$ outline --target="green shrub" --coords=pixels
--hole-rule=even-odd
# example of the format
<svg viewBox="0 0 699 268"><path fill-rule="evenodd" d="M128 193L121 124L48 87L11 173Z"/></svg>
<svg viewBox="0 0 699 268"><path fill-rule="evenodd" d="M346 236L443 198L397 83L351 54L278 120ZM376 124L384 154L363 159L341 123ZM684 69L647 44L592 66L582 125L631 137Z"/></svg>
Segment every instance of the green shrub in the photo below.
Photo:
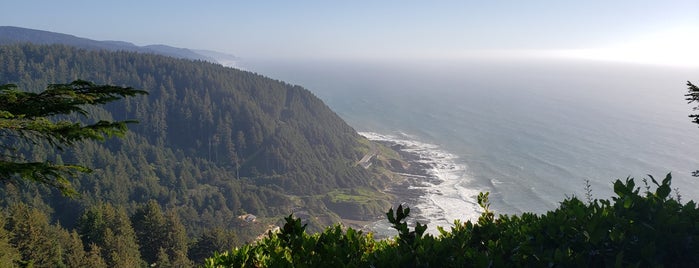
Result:
<svg viewBox="0 0 699 268"><path fill-rule="evenodd" d="M206 267L490 267L530 266L595 267L628 266L649 267L653 266L694 267L699 266L699 212L693 200L684 205L670 197L671 174L659 183L650 175L650 180L655 186L655 192L651 192L649 185L642 194L633 179L617 180L614 184L615 197L610 200L592 200L584 202L574 197L561 202L559 208L541 215L526 213L514 216L502 215L496 218L489 209L488 193L479 194L478 201L484 211L476 223L456 221L449 232L440 227L437 237L424 233L427 226L417 223L412 232L405 221L411 209L399 206L395 212L391 208L387 214L388 220L399 233L396 238L376 241L369 234L336 225L316 234L307 234L299 219L289 216L281 232L271 233L263 240L223 253L217 253L206 261Z"/></svg>

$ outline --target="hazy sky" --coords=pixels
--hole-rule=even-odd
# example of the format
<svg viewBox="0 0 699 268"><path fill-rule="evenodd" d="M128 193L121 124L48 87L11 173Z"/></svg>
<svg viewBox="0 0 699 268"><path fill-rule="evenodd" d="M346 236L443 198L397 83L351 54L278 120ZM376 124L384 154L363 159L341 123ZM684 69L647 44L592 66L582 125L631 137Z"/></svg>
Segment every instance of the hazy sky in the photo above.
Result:
<svg viewBox="0 0 699 268"><path fill-rule="evenodd" d="M413 59L436 58L445 59L486 55L554 55L568 57L662 63L699 66L699 0L554 1L436 1L180 1L176 0L102 1L52 1L23 0L0 2L0 24L60 32L98 40L121 40L143 45L160 43L180 47L215 50L249 58L408 58Z"/></svg>

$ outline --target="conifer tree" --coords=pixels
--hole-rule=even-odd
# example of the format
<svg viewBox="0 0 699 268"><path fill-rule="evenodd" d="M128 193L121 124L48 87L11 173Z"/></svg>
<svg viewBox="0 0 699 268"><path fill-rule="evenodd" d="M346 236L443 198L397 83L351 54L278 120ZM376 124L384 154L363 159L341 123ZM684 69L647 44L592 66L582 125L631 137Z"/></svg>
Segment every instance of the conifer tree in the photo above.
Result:
<svg viewBox="0 0 699 268"><path fill-rule="evenodd" d="M104 266L104 268L108 267L106 263L100 254L101 250L96 244L91 244L88 252L87 253L85 261L85 266L83 267L103 268Z"/></svg>
<svg viewBox="0 0 699 268"><path fill-rule="evenodd" d="M699 103L699 87L698 87L689 81L687 81L688 91L688 93L684 96L688 97L685 99L687 100L689 104L695 102ZM692 114L688 117L692 118L692 122L698 124L699 124L699 114ZM699 110L699 105L696 105L698 106L691 108L695 111Z"/></svg>
<svg viewBox="0 0 699 268"><path fill-rule="evenodd" d="M170 260L173 267L192 267L193 263L189 259L187 255L188 249L188 240L185 228L181 222L177 213L174 209L172 209L165 212L165 231L167 235L166 244L167 248L165 248L170 257Z"/></svg>
<svg viewBox="0 0 699 268"><path fill-rule="evenodd" d="M210 257L213 252L224 252L233 249L237 242L237 238L234 232L229 230L225 230L220 228L212 228L204 231L193 245L189 248L189 256L195 263L203 263L206 257Z"/></svg>
<svg viewBox="0 0 699 268"><path fill-rule="evenodd" d="M688 91L688 93L684 96L688 97L685 99L687 100L689 104L695 102L699 103L699 87L698 87L689 81L687 81ZM699 124L699 114L690 114L689 117L692 118L692 122L698 124ZM699 170L697 170L692 172L693 177L699 177ZM691 108L695 111L699 111L699 104L696 106Z"/></svg>
<svg viewBox="0 0 699 268"><path fill-rule="evenodd" d="M150 264L157 262L158 258L158 254L162 247L166 246L165 242L167 237L167 234L165 229L166 223L161 209L158 203L154 200L150 200L147 204L137 209L131 218L133 224L140 249L141 254L144 260Z"/></svg>
<svg viewBox="0 0 699 268"><path fill-rule="evenodd" d="M90 253L96 248L101 250L100 254L104 259L108 267L137 267L143 264L136 239L136 235L125 210L123 207L117 207L108 204L97 206L87 209L79 221L78 226L79 232L85 245L91 245ZM89 256L90 261L98 261L98 256ZM98 247L91 246L94 244Z"/></svg>
<svg viewBox="0 0 699 268"><path fill-rule="evenodd" d="M5 224L5 220L3 216L0 216L0 267L11 267L21 260L21 256L19 251L10 244L11 233L4 228Z"/></svg>
<svg viewBox="0 0 699 268"><path fill-rule="evenodd" d="M165 249L161 247L158 251L157 258L157 260L150 266L159 267L173 267L173 265L171 262Z"/></svg>
<svg viewBox="0 0 699 268"><path fill-rule="evenodd" d="M20 203L10 206L6 226L7 230L12 234L10 242L14 248L18 249L22 258L21 262L23 265L41 267L49 267L61 264L61 255L57 246L57 242L55 237L51 235L49 223L46 215L35 209L23 203Z"/></svg>
<svg viewBox="0 0 699 268"><path fill-rule="evenodd" d="M131 218L139 244L142 257L149 264L155 264L159 267L163 264L163 260L167 260L169 266L180 267L191 267L193 263L187 258L188 246L188 241L185 228L182 224L176 211L171 209L163 213L159 204L154 200L150 200L143 206L137 209Z"/></svg>
<svg viewBox="0 0 699 268"><path fill-rule="evenodd" d="M88 116L87 107L106 104L127 97L147 92L127 87L122 87L107 85L97 85L86 81L78 80L68 84L50 84L45 91L37 93L22 91L13 84L0 85L0 146L11 153L0 155L0 181L7 183L13 183L27 181L33 181L53 187L61 191L64 195L73 196L78 194L71 186L67 178L79 172L90 172L87 167L77 165L53 163L48 161L28 161L21 156L15 146L20 142L28 142L32 144L42 144L46 143L58 150L62 150L67 146L73 146L80 141L89 140L104 141L107 137L123 135L127 129L126 124L136 122L129 120L115 122L103 120L89 124L57 119L59 116L75 114Z"/></svg>
<svg viewBox="0 0 699 268"><path fill-rule="evenodd" d="M86 267L87 263L87 253L85 252L83 244L76 230L70 233L64 230L61 234L67 235L67 237L59 237L67 241L63 242L68 244L65 245L63 260L64 264L68 267Z"/></svg>

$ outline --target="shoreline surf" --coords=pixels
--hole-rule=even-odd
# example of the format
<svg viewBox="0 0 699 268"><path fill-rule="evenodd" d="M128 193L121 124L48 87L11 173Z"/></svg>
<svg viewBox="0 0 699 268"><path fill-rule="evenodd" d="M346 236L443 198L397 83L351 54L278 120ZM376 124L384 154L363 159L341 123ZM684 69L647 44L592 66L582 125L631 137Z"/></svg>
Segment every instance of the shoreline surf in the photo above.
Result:
<svg viewBox="0 0 699 268"><path fill-rule="evenodd" d="M468 175L467 165L456 155L446 151L436 145L420 141L417 137L404 133L389 135L372 132L360 132L359 134L372 141L384 144L401 154L412 167L404 174L396 173L404 178L403 182L393 186L387 190L397 197L397 201L411 208L411 216L408 220L410 225L417 221L428 226L427 232L434 235L438 234L437 227L449 228L457 218L463 222L470 220L476 220L482 211L476 202L478 193L487 189L471 189L468 184L474 180ZM388 237L396 234L385 219L371 224L366 227L378 237Z"/></svg>

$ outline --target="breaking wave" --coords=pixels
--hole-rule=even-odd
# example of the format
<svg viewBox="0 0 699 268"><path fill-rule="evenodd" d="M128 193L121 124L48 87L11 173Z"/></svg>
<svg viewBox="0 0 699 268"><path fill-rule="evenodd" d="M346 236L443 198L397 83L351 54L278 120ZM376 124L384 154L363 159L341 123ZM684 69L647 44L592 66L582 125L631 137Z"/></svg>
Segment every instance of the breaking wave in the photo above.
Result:
<svg viewBox="0 0 699 268"><path fill-rule="evenodd" d="M413 164L418 164L423 171L418 174L405 174L408 189L393 189L401 202L409 206L412 210L412 220L428 225L427 233L438 234L436 226L441 226L448 230L456 218L463 222L467 220L476 220L482 211L477 202L477 196L482 190L468 187L473 180L469 175L467 165L457 156L444 150L436 145L420 141L414 136L404 133L399 133L395 135L388 135L370 132L360 132L359 134L370 140L389 144L400 151L409 155L408 160ZM391 235L390 226L386 220L382 220L367 227L378 235ZM401 196L401 190L418 190L418 195L413 197L409 195Z"/></svg>

